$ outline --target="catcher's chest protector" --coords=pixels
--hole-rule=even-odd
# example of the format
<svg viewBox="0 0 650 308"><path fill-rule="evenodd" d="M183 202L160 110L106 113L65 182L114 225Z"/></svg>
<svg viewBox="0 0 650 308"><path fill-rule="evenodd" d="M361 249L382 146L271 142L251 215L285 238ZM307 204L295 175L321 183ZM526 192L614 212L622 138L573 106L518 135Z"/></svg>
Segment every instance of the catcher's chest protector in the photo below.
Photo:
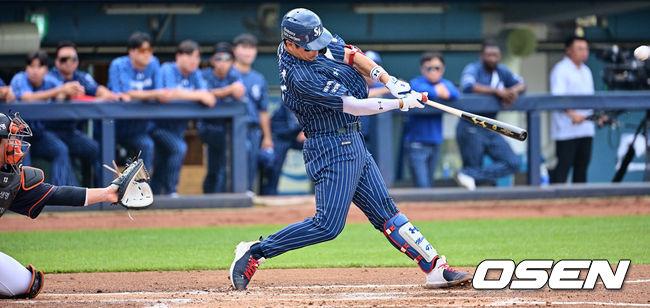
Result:
<svg viewBox="0 0 650 308"><path fill-rule="evenodd" d="M44 174L41 169L25 166L21 168L21 175L19 175L14 172L5 172L0 169L0 215L1 217L11 205L22 185L22 190L29 190L44 182Z"/></svg>
<svg viewBox="0 0 650 308"><path fill-rule="evenodd" d="M16 195L20 188L21 180L21 176L13 172L8 172L0 171L0 216L2 216L12 203Z"/></svg>

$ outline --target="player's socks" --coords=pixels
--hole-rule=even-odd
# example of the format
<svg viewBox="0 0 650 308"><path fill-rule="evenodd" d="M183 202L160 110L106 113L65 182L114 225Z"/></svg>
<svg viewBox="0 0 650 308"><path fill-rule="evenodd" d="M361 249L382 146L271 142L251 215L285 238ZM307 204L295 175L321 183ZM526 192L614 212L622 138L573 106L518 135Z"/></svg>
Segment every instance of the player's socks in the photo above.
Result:
<svg viewBox="0 0 650 308"><path fill-rule="evenodd" d="M252 246L251 246L250 250L251 254L254 259L258 260L265 257L262 251L260 243L257 243Z"/></svg>

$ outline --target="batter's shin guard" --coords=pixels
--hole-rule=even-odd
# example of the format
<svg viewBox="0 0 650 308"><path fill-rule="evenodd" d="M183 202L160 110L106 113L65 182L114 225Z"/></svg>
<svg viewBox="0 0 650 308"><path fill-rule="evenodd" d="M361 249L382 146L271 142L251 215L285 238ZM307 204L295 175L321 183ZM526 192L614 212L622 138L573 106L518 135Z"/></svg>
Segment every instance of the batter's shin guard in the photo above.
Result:
<svg viewBox="0 0 650 308"><path fill-rule="evenodd" d="M420 232L418 228L414 226L410 223L405 215L399 213L394 216L384 223L383 232L390 242L399 250L414 260L426 274L432 271L438 258L437 252Z"/></svg>

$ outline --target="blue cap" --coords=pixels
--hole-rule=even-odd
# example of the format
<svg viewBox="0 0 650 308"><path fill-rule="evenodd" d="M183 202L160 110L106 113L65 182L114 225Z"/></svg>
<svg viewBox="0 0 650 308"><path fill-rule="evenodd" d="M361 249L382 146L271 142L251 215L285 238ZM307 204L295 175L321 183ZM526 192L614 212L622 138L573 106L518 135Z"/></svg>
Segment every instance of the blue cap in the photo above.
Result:
<svg viewBox="0 0 650 308"><path fill-rule="evenodd" d="M329 31L325 28L324 28L320 19L314 12L304 8L297 8L288 12L282 19L281 26L282 38L288 40L305 49L310 50L320 50L326 47L331 41L333 37Z"/></svg>
<svg viewBox="0 0 650 308"><path fill-rule="evenodd" d="M369 50L365 52L365 54L368 58L372 60L377 64L381 65L382 64L382 60L380 56L377 52L370 50Z"/></svg>

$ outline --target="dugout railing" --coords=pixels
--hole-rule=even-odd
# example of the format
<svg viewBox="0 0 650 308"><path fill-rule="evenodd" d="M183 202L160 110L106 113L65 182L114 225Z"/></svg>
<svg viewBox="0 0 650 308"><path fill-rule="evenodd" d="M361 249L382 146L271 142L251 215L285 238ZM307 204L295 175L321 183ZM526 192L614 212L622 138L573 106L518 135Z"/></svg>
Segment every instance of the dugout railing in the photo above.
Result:
<svg viewBox="0 0 650 308"><path fill-rule="evenodd" d="M132 102L128 103L104 102L99 103L77 102L52 103L40 102L1 104L3 112L20 112L25 120L99 120L101 124L101 159L104 163L112 161L115 157L115 120L162 119L195 119L220 118L230 121L231 125L229 146L232 159L230 163L233 192L240 193L246 191L246 181L247 168L245 139L247 131L246 109L244 105L239 103L221 103L212 108L208 108L194 102L178 102L163 104L144 102ZM526 113L528 135L527 146L528 165L527 172L528 184L537 187L540 183L540 173L542 137L541 130L541 113L548 110L569 109L620 110L650 110L650 91L612 91L599 92L592 96L556 96L545 94L532 94L522 95L513 106L507 109L502 109L497 98L487 95L464 95L457 101L448 104L453 107L474 113L485 113L503 111L518 111ZM394 177L393 136L388 135L393 133L391 117L398 115L400 111L393 111L389 113L380 114L371 133L382 138L377 138L375 158L390 188ZM417 114L441 114L442 111L429 107L410 111ZM108 170L102 170L102 178L107 184L113 176Z"/></svg>
<svg viewBox="0 0 650 308"><path fill-rule="evenodd" d="M117 102L70 102L54 103L38 102L2 104L1 112L19 112L24 120L68 120L66 121L94 119L100 122L100 131L101 159L102 163L109 163L115 159L115 128L116 120L129 120L136 121L144 119L148 120L161 119L216 119L221 118L230 123L231 144L228 145L231 156L230 165L233 192L242 193L246 191L247 171L246 151L247 121L246 105L239 103L220 103L211 109L195 102L175 101L164 104L134 101L129 103ZM109 170L102 168L102 180L105 184L110 183L114 176Z"/></svg>
<svg viewBox="0 0 650 308"><path fill-rule="evenodd" d="M612 110L627 110L631 111L650 110L650 91L609 91L607 92L599 92L591 96L557 96L546 94L527 94L520 96L513 106L506 109L502 108L495 96L489 95L462 95L459 100L451 102L442 102L452 107L477 114L507 111L518 111L526 113L526 128L528 132L527 147L527 181L529 185L540 186L540 170L542 146L541 121L541 114L545 111L567 109L592 109L601 111ZM388 186L392 187L395 171L393 152L395 145L392 136L385 135L395 131L389 117L385 116L376 120L373 126L373 133L378 137L374 155L378 165L383 174L388 174L384 178ZM421 114L441 114L445 112L428 107L421 109L412 109L408 113ZM397 111L391 111L392 116L402 115Z"/></svg>

